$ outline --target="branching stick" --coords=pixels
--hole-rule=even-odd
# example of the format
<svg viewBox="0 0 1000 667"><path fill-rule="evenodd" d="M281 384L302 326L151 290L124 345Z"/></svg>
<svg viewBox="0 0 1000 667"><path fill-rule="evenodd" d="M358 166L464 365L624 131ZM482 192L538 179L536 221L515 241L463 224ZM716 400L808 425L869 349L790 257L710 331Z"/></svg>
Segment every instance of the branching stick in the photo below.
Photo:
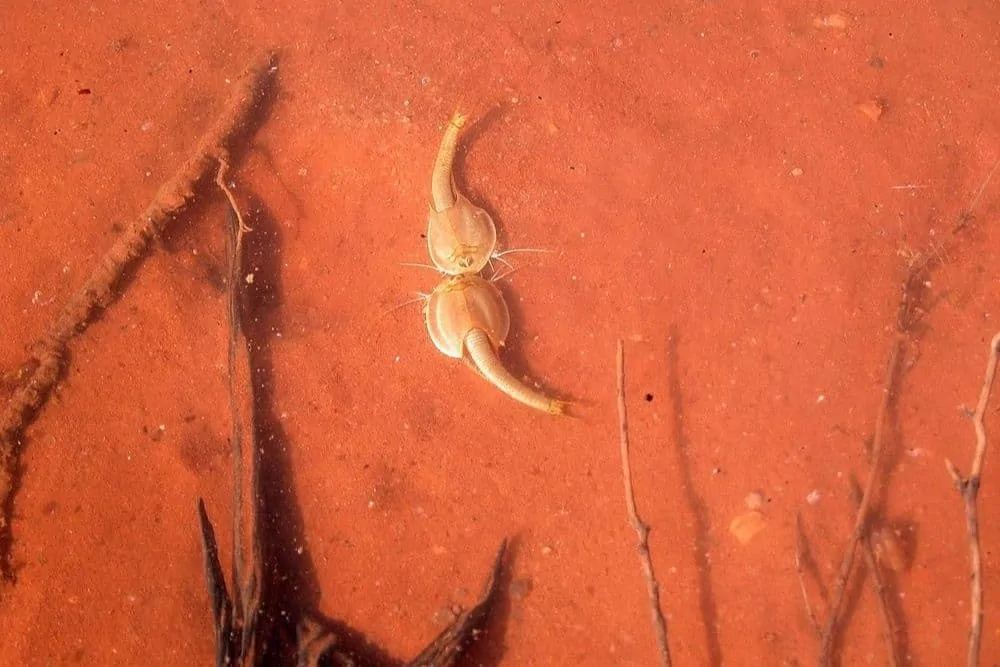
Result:
<svg viewBox="0 0 1000 667"><path fill-rule="evenodd" d="M867 479L862 497L857 510L854 527L842 560L834 588L829 614L822 631L819 661L820 667L828 667L831 663L833 646L845 599L844 594L852 569L858 545L867 528L868 518L875 489L880 478L882 465L883 434L890 404L895 391L895 385L901 354L902 340L897 338L892 347L878 414L876 420L871 458Z"/></svg>
<svg viewBox="0 0 1000 667"><path fill-rule="evenodd" d="M982 563L979 530L979 522L977 498L987 449L987 439L983 420L991 392L1000 354L1000 333L996 333L991 342L985 377L973 419L976 441L976 445L969 477L963 477L955 465L949 459L944 462L963 501L965 512L968 547L970 556L971 598L970 614L971 618L967 658L967 667L977 667L979 660L983 620L983 602Z"/></svg>

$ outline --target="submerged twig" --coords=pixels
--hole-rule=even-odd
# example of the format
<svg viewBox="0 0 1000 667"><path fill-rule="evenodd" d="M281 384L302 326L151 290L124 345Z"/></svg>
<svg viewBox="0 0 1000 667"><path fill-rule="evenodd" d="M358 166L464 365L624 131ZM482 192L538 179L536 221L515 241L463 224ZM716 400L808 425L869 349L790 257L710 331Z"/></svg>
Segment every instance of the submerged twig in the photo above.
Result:
<svg viewBox="0 0 1000 667"><path fill-rule="evenodd" d="M249 346L242 324L241 308L244 282L241 278L243 262L243 235L247 230L234 197L226 182L228 163L221 159L215 181L230 205L230 222L227 232L228 285L227 312L228 401L230 409L233 464L233 537L231 558L233 579L231 597L227 594L212 530L201 499L199 505L206 565L206 577L213 603L217 648L217 665L255 665L260 652L261 633L257 631L261 608L262 559L263 553L259 530L258 500L260 495L259 448L256 441L254 399Z"/></svg>
<svg viewBox="0 0 1000 667"><path fill-rule="evenodd" d="M967 667L978 666L982 632L983 610L982 559L981 555L977 498L987 449L987 439L983 420L990 396L1000 354L1000 332L991 341L985 376L976 409L973 416L976 444L969 476L965 478L950 460L945 461L947 469L962 499L965 513L968 546L970 557L971 597L969 639L967 657Z"/></svg>
<svg viewBox="0 0 1000 667"><path fill-rule="evenodd" d="M651 615L658 645L661 664L665 667L670 667L671 663L665 619L660 608L659 587L654 571L648 544L649 526L642 521L637 512L632 482L632 477L629 456L629 445L625 391L625 376L623 343L619 339L617 347L617 400L619 420L620 447L626 504L629 522L635 531L638 539L637 549L640 556L649 599Z"/></svg>
<svg viewBox="0 0 1000 667"><path fill-rule="evenodd" d="M889 666L896 667L900 664L898 655L896 635L888 602L882 573L876 556L871 537L871 527L867 526L860 541L866 565L872 576L873 587L878 604L880 616L883 626L883 635L887 648ZM857 512L862 500L862 492L859 484L853 475L850 480L851 498Z"/></svg>
<svg viewBox="0 0 1000 667"><path fill-rule="evenodd" d="M199 499L198 506L199 522L203 552L203 565L205 569L206 581L211 600L213 623L216 640L216 666L226 665L234 652L233 637L233 606L222 569L215 533L206 511L203 500Z"/></svg>
<svg viewBox="0 0 1000 667"><path fill-rule="evenodd" d="M868 474L863 493L856 514L853 530L843 556L834 587L829 614L821 634L819 662L821 667L826 667L831 663L833 646L844 601L844 592L851 573L858 545L867 527L868 517L875 489L880 478L882 465L883 433L895 387L902 347L902 339L893 342L882 392L882 397L876 421Z"/></svg>
<svg viewBox="0 0 1000 667"><path fill-rule="evenodd" d="M796 511L795 517L796 539L796 545L795 560L796 572L805 607L809 621L817 637L821 636L822 630L810 600L805 580L805 564L807 549L807 545L805 536L802 526L800 513Z"/></svg>
<svg viewBox="0 0 1000 667"><path fill-rule="evenodd" d="M194 153L160 189L144 212L134 219L110 249L106 252L82 287L64 305L52 326L32 347L30 358L23 367L30 371L0 414L0 574L6 579L13 579L9 560L12 537L10 519L13 509L13 498L18 482L23 432L48 398L63 370L69 341L85 329L94 313L110 304L117 296L113 290L120 283L126 268L143 257L149 245L194 197L196 185L215 169L220 160L227 159L231 145L238 134L248 131L276 70L273 54L268 54L258 59L236 86L236 90L215 124L202 137Z"/></svg>

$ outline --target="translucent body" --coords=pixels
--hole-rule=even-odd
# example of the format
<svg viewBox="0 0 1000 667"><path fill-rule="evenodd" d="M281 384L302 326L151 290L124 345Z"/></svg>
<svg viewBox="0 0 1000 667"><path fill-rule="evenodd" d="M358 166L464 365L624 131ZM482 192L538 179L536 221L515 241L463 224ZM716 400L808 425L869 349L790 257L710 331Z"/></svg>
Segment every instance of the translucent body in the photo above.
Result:
<svg viewBox="0 0 1000 667"><path fill-rule="evenodd" d="M486 332L492 345L497 348L503 345L509 331L510 321L509 312L500 292L494 285L476 275L464 274L447 278L436 287L427 300L425 307L425 317L428 331L432 341L439 351L452 358L463 358L465 354L465 339L469 331L478 328Z"/></svg>
<svg viewBox="0 0 1000 667"><path fill-rule="evenodd" d="M460 133L466 122L466 117L460 112L456 111L451 118L442 138L431 179L431 201L428 216L427 244L431 259L436 268L448 275L477 273L483 269L494 253L497 241L497 234L495 224L487 212L471 203L467 198L455 189L453 175L453 164Z"/></svg>
<svg viewBox="0 0 1000 667"><path fill-rule="evenodd" d="M427 244L430 257L434 266L444 273L450 275L479 273L486 265L495 251L497 240L496 227L486 211L474 205L460 193L456 193L453 205L441 211L430 210L428 216Z"/></svg>
<svg viewBox="0 0 1000 667"><path fill-rule="evenodd" d="M528 406L555 415L565 414L567 403L546 396L526 385L506 370L498 356L498 348L502 346L509 331L509 311L499 291L493 284L475 275L463 274L447 278L434 289L425 306L425 316L429 335L439 351L450 357L468 359L487 381L509 396Z"/></svg>

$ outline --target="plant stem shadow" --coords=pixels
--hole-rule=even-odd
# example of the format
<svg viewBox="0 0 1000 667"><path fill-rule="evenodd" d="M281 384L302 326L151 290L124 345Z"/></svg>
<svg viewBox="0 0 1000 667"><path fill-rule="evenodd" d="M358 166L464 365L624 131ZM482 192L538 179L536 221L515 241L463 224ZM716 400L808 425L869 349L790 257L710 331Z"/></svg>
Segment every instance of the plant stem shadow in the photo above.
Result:
<svg viewBox="0 0 1000 667"><path fill-rule="evenodd" d="M667 367L672 420L672 438L675 443L683 492L695 525L695 543L694 556L698 573L699 606L708 654L708 665L719 667L723 664L722 653L717 630L717 612L712 584L712 564L709 556L710 538L710 523L707 504L697 492L691 473L690 444L685 428L684 396L680 382L679 363L679 334L676 326L671 326L669 334L667 348Z"/></svg>

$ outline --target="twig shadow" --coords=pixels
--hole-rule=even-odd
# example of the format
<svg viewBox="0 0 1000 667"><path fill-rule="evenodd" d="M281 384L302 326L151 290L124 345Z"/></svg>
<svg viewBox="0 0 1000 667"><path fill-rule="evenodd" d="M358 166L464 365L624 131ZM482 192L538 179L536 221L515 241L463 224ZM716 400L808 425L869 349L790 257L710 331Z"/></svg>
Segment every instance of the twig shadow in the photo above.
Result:
<svg viewBox="0 0 1000 667"><path fill-rule="evenodd" d="M264 580L262 584L262 614L271 632L262 664L296 665L298 626L303 619L309 618L337 637L336 647L339 652L354 656L359 664L395 667L401 665L358 632L339 622L325 617L317 611L320 597L320 588L313 560L306 544L303 518L296 496L287 436L274 409L275 378L272 340L283 328L281 296L282 243L279 224L262 199L251 191L246 202L247 224L253 231L246 235L242 275L254 277L246 292L242 312L254 314L244 322L246 338L252 350L253 368L255 435L260 451L260 513Z"/></svg>
<svg viewBox="0 0 1000 667"><path fill-rule="evenodd" d="M680 381L679 364L679 335L677 327L673 324L670 328L667 344L667 368L672 420L672 439L676 446L678 464L684 496L695 525L695 541L694 556L698 573L699 606L708 654L708 665L719 667L723 664L722 652L717 630L717 611L712 583L712 564L709 556L710 538L710 522L707 504L697 492L691 472L691 462L689 452L690 443L685 428L685 401Z"/></svg>
<svg viewBox="0 0 1000 667"><path fill-rule="evenodd" d="M860 557L858 562L852 574L845 591L843 610L838 623L838 628L848 628L858 609L869 573L867 566ZM838 667L842 662L841 652L846 633L841 631L835 634L831 647L831 667ZM863 547L859 544L857 548L860 550Z"/></svg>
<svg viewBox="0 0 1000 667"><path fill-rule="evenodd" d="M272 340L282 328L281 287L282 246L280 228L263 200L251 192L247 198L247 223L253 231L245 236L242 276L254 276L244 294L243 312L253 314L244 320L245 335L252 352L252 373L256 443L259 447L260 495L258 499L262 548L261 617L269 631L260 665L302 665L300 631L308 625L316 634L332 638L328 650L315 657L317 665L351 664L356 666L399 667L407 663L391 656L360 632L319 612L320 587L311 555L306 546L303 517L295 495L294 476L287 447L288 441L274 406L275 379ZM491 614L491 634L502 638L506 627L506 596L498 595L495 600L497 607ZM502 645L480 642L473 645L481 658L475 664L498 664L503 652ZM508 568L500 568L501 583L509 579Z"/></svg>
<svg viewBox="0 0 1000 667"><path fill-rule="evenodd" d="M905 621L905 616L898 579L895 572L887 568L882 568L883 583L885 590L885 601L887 605L889 616L893 624L894 635L891 640L896 649L896 653L901 659L901 664L906 665L914 663L909 649L910 645L908 627Z"/></svg>
<svg viewBox="0 0 1000 667"><path fill-rule="evenodd" d="M255 442L259 448L260 494L258 499L263 566L261 613L273 635L266 643L268 664L294 664L296 621L318 603L319 589L311 556L305 547L303 519L295 496L293 474L287 449L287 438L273 409L274 371L272 340L275 332L281 330L281 268L282 246L280 229L264 202L252 191L244 202L247 225L253 230L244 237L245 248L240 276L253 276L253 281L246 286L241 310L246 314L243 325L247 343L251 349Z"/></svg>
<svg viewBox="0 0 1000 667"><path fill-rule="evenodd" d="M471 645L457 664L473 667L497 666L501 664L506 651L505 641L512 605L510 594L513 580L513 565L520 551L522 539L518 534L508 540L506 559L507 565L500 570L497 582L497 593L487 625L483 628L483 637Z"/></svg>

